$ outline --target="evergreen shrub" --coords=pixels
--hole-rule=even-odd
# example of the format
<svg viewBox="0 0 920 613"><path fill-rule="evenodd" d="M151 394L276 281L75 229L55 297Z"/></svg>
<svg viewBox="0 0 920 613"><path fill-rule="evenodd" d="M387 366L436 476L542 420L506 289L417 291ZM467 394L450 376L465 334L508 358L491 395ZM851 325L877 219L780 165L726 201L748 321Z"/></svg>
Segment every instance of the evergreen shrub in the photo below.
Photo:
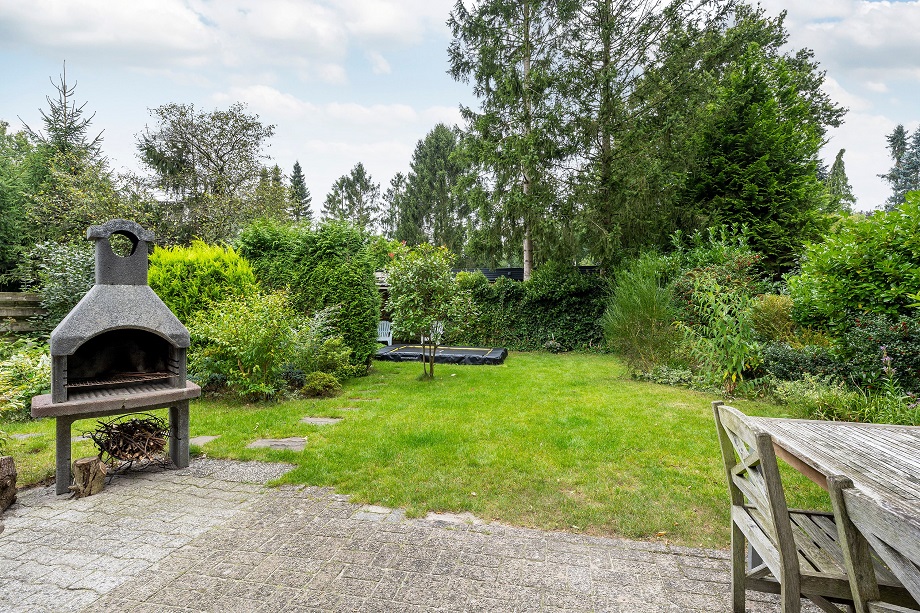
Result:
<svg viewBox="0 0 920 613"><path fill-rule="evenodd" d="M604 345L600 319L606 307L609 288L606 279L597 275L583 274L574 266L558 263L547 263L536 270L530 280L521 283L501 276L491 285L481 273L458 273L457 280L461 294L468 297L479 314L475 321L467 321L460 331L448 338L448 342L477 345L502 346L510 349L531 351L545 348L547 342L554 341L564 350L602 349Z"/></svg>
<svg viewBox="0 0 920 613"><path fill-rule="evenodd" d="M854 216L842 220L835 232L827 236L823 242L808 245L801 266L801 273L788 279L789 291L794 303L793 316L798 323L840 333L848 328L856 315L872 313L894 317L911 314L920 293L920 192L911 192L902 207L886 213L877 213L865 218Z"/></svg>
<svg viewBox="0 0 920 613"><path fill-rule="evenodd" d="M257 291L257 284L253 270L249 263L230 247L209 245L201 241L194 241L188 247L158 247L151 253L148 273L148 281L151 287L180 320L184 322L191 321L197 313L207 308L213 303L232 297L240 297Z"/></svg>
<svg viewBox="0 0 920 613"><path fill-rule="evenodd" d="M302 314L314 313L326 307L337 306L332 325L351 351L349 360L355 373L364 372L377 348L377 325L380 315L380 298L374 275L374 259L368 251L369 237L364 231L344 223L329 221L314 229L307 225L283 225L269 221L260 221L246 228L237 240L238 251L251 262L257 278L266 288L288 290L293 308Z"/></svg>
<svg viewBox="0 0 920 613"><path fill-rule="evenodd" d="M307 376L304 384L301 390L302 395L309 397L332 397L338 394L342 390L341 385L335 377L327 373L321 372L313 372Z"/></svg>

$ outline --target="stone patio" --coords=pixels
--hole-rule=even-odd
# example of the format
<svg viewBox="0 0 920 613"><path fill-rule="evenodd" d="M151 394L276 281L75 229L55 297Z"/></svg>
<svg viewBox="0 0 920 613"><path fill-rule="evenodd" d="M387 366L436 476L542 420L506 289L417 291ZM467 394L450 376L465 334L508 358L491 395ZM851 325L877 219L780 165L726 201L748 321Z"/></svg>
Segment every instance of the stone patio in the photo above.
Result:
<svg viewBox="0 0 920 613"><path fill-rule="evenodd" d="M261 612L350 611L420 612L451 611L601 611L637 613L730 611L727 552L517 528L482 522L470 516L432 515L425 519L406 519L401 510L355 504L326 488L304 487L265 488L261 484L291 468L287 465L206 460L195 460L188 469L132 473L115 479L100 495L78 500L55 496L50 486L21 492L17 503L3 517L7 529L0 537L0 611L43 611L257 611ZM768 597L749 594L751 612L778 612L778 605Z"/></svg>

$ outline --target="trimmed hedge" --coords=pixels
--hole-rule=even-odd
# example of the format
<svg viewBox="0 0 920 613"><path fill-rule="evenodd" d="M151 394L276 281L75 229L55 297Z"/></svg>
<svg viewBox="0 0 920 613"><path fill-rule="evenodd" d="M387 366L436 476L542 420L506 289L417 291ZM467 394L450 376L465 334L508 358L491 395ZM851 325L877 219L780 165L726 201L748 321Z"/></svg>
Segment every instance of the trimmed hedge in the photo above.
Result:
<svg viewBox="0 0 920 613"><path fill-rule="evenodd" d="M314 229L306 225L284 225L269 221L260 221L246 228L237 240L238 249L252 264L258 279L267 288L289 290L293 307L303 313L311 313L330 306L338 306L333 325L352 351L350 363L356 366L367 366L378 345L376 333L380 310L380 297L375 283L373 258L368 252L369 236L361 230L345 223L329 221Z"/></svg>
<svg viewBox="0 0 920 613"><path fill-rule="evenodd" d="M515 350L536 350L556 346L553 341L566 350L604 349L603 336L600 320L606 307L609 288L605 278L595 275L581 274L577 268L565 264L549 263L538 269L529 281L519 282L502 277L490 284L481 272L457 274L457 280L461 291L468 292L480 315L446 340L451 343L500 346Z"/></svg>
<svg viewBox="0 0 920 613"><path fill-rule="evenodd" d="M189 323L197 313L222 300L242 297L258 290L253 270L249 263L231 248L207 244L201 241L193 241L189 247L158 247L151 253L148 274L148 283L155 292L180 320Z"/></svg>

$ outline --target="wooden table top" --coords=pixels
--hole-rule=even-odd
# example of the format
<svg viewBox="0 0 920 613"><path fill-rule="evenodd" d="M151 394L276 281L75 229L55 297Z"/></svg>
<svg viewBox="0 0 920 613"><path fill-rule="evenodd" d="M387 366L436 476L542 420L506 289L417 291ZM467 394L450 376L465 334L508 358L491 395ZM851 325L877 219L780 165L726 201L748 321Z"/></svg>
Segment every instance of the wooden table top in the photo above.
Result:
<svg viewBox="0 0 920 613"><path fill-rule="evenodd" d="M907 505L920 513L920 427L873 424L750 417L751 422L771 435L778 455L821 486L826 487L825 477L835 474L847 476L867 494Z"/></svg>

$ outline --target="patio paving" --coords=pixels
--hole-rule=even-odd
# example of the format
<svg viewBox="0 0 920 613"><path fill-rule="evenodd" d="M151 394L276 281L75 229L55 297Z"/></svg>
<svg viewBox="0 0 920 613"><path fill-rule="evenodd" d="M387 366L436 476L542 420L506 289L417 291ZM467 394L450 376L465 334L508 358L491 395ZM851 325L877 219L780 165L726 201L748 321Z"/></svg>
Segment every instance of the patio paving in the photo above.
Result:
<svg viewBox="0 0 920 613"><path fill-rule="evenodd" d="M469 516L432 515L424 519L407 519L399 509L357 504L325 487L265 487L261 484L291 468L287 465L220 461L201 458L186 469L132 473L116 478L101 494L78 500L55 496L51 486L20 492L19 501L2 516L7 528L0 538L0 611L212 611L231 612L380 611L384 612L513 611L705 612L730 611L728 552L518 528L478 521ZM757 613L780 610L772 597L750 594L749 610Z"/></svg>

